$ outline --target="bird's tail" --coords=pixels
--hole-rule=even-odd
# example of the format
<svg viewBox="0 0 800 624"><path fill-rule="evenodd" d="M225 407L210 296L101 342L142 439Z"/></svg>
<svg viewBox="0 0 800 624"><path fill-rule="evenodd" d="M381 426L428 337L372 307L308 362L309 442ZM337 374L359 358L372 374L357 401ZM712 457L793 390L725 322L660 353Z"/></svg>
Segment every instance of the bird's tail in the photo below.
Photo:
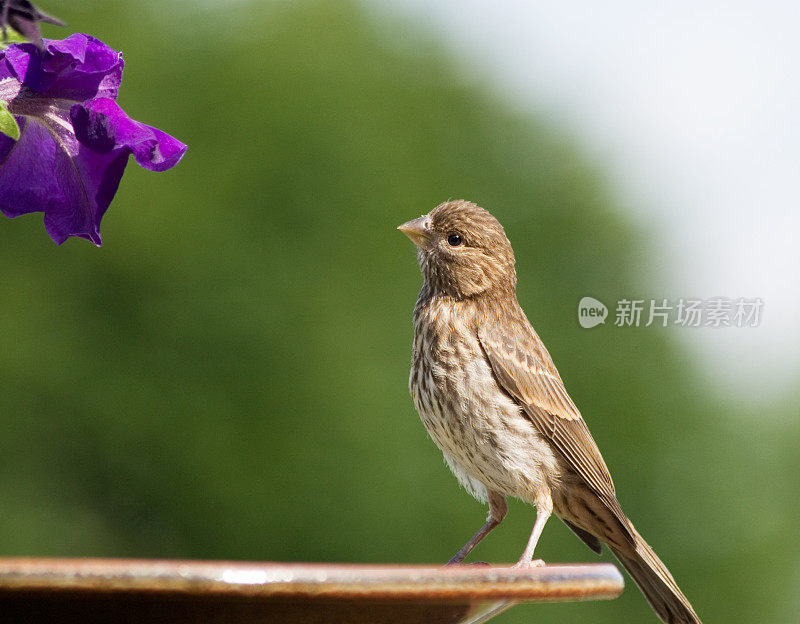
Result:
<svg viewBox="0 0 800 624"><path fill-rule="evenodd" d="M687 599L681 591L668 570L645 540L630 525L629 529L634 539L635 551L628 549L622 550L609 545L613 553L639 587L649 603L665 624L701 624L700 620Z"/></svg>

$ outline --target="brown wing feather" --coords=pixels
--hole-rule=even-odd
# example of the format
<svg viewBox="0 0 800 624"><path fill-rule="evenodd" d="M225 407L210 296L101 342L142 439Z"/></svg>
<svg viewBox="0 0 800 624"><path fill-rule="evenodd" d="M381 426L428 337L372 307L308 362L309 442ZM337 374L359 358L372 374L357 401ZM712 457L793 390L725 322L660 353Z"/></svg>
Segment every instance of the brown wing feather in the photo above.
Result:
<svg viewBox="0 0 800 624"><path fill-rule="evenodd" d="M520 404L539 432L546 437L567 461L576 473L581 476L592 489L616 502L613 482L599 450L578 410L569 396L547 350L524 316L521 323L513 324L518 329L514 334L486 325L479 328L479 339L500 384Z"/></svg>

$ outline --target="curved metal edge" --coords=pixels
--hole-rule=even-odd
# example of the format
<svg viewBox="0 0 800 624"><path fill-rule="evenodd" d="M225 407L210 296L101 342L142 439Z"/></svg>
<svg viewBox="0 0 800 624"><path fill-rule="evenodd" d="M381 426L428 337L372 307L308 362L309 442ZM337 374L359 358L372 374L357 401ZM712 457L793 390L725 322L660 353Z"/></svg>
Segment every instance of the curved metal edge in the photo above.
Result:
<svg viewBox="0 0 800 624"><path fill-rule="evenodd" d="M266 599L301 598L407 600L509 600L531 602L610 599L619 596L624 586L622 577L615 565L604 563L572 565L554 565L532 568L454 566L445 568L428 566L223 562L193 561L86 559L0 559L0 592L29 591L60 591L168 593L188 595L218 594Z"/></svg>

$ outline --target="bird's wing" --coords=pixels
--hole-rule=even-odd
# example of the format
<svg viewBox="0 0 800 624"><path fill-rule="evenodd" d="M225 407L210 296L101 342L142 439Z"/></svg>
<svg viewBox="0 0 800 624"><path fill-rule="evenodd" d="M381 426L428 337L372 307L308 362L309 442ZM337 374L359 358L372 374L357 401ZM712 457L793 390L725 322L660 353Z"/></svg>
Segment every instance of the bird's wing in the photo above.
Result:
<svg viewBox="0 0 800 624"><path fill-rule="evenodd" d="M498 381L508 394L518 401L536 428L566 460L574 471L597 493L606 495L611 500L616 501L613 482L599 450L578 410L569 396L547 350L524 316L521 323L515 324L516 331L506 331L501 327L486 325L480 327L478 333L480 341Z"/></svg>

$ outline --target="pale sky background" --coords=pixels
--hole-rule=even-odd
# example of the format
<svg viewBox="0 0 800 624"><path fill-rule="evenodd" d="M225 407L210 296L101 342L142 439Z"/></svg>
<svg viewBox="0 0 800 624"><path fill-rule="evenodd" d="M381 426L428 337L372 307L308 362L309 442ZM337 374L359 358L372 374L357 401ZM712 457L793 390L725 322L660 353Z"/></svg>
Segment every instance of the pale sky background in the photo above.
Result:
<svg viewBox="0 0 800 624"><path fill-rule="evenodd" d="M654 282L663 284L663 298L761 297L764 301L763 320L759 328L699 329L675 328L671 330L696 353L704 370L727 393L749 402L771 401L776 392L794 391L800 374L800 245L796 242L800 228L800 66L800 2L606 2L529 2L461 0L371 0L367 5L417 20L455 52L467 73L481 75L520 106L536 111L580 143L589 158L607 173L622 205L653 241L653 266L645 267ZM797 417L797 407L787 406L787 417Z"/></svg>

